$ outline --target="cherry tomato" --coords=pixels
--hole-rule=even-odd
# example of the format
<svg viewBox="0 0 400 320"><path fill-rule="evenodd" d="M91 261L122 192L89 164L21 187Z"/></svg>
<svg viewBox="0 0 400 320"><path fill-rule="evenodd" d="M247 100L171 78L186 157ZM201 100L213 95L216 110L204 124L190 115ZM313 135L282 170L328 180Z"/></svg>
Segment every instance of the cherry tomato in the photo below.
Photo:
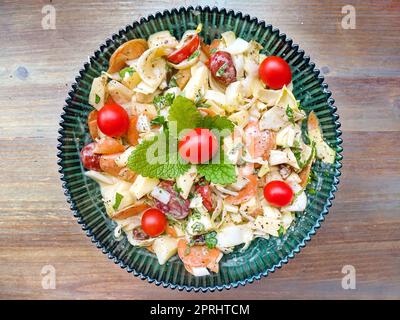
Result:
<svg viewBox="0 0 400 320"><path fill-rule="evenodd" d="M94 150L96 146L96 143L92 142L87 145L83 148L82 149L80 154L81 156L81 160L84 167L89 170L101 171L100 164L100 155L94 153Z"/></svg>
<svg viewBox="0 0 400 320"><path fill-rule="evenodd" d="M209 211L212 211L213 209L212 199L211 194L211 190L209 185L207 184L205 185L199 185L196 187L196 191L201 195L203 204L205 208Z"/></svg>
<svg viewBox="0 0 400 320"><path fill-rule="evenodd" d="M259 75L261 79L266 85L272 89L281 89L284 85L288 85L292 79L292 75L290 67L287 62L283 59L277 56L272 56L265 58L262 62L259 67Z"/></svg>
<svg viewBox="0 0 400 320"><path fill-rule="evenodd" d="M227 52L222 51L218 51L210 55L209 63L209 67L212 74L215 79L224 84L227 85L236 81L236 70L234 66L231 54Z"/></svg>
<svg viewBox="0 0 400 320"><path fill-rule="evenodd" d="M141 226L144 232L151 237L155 237L163 233L165 230L167 226L167 221L166 217L164 213L158 209L154 208L151 208L146 210L143 214L141 221Z"/></svg>
<svg viewBox="0 0 400 320"><path fill-rule="evenodd" d="M129 125L129 117L125 109L118 104L113 101L114 100L109 99L105 105L99 110L97 118L97 123L100 130L102 132L108 136L113 137L120 137L128 131Z"/></svg>
<svg viewBox="0 0 400 320"><path fill-rule="evenodd" d="M208 129L200 128L196 128L186 134L178 144L178 149L180 154L183 159L193 164L197 164L207 162L214 157L218 150L218 141L214 134Z"/></svg>
<svg viewBox="0 0 400 320"><path fill-rule="evenodd" d="M268 203L274 206L281 207L289 205L292 201L294 197L294 193L291 187L287 183L277 180L275 180L268 183L264 188L264 196Z"/></svg>
<svg viewBox="0 0 400 320"><path fill-rule="evenodd" d="M176 50L167 56L167 60L175 64L178 64L184 60L188 58L199 48L200 40L198 34L194 34L196 35L191 36L184 44L182 47Z"/></svg>

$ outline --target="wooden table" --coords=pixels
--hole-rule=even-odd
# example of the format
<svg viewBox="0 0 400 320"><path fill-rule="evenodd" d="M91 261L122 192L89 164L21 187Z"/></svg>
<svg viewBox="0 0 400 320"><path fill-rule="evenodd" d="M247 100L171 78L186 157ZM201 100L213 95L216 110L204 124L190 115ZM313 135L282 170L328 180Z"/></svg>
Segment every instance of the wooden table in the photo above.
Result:
<svg viewBox="0 0 400 320"><path fill-rule="evenodd" d="M157 299L202 299L333 298L338 299L361 298L400 298L400 6L400 1L256 1L250 5L243 5L244 1L109 1L53 0L51 4L56 8L56 30L42 30L42 7L51 2L26 0L22 6L11 0L2 0L0 4L0 106L0 298L49 299ZM257 282L238 289L207 294L187 293L160 288L135 278L110 261L93 246L73 218L61 189L57 165L56 150L59 116L71 83L86 59L108 37L122 26L158 10L189 4L216 5L243 11L273 24L292 37L312 58L322 70L336 101L342 124L344 145L344 164L339 193L322 228L302 252L284 268ZM351 4L356 8L356 30L341 28L342 5ZM343 265L353 265L356 271L356 290L344 290L341 286ZM56 271L56 289L43 290L41 271L44 265L53 265Z"/></svg>

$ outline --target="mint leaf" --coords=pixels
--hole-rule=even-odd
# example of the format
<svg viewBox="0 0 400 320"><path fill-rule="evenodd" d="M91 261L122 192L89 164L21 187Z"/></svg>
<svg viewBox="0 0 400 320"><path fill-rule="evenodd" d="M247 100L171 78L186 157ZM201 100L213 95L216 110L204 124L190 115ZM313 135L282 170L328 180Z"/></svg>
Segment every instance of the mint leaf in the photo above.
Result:
<svg viewBox="0 0 400 320"><path fill-rule="evenodd" d="M190 165L183 162L177 152L168 150L168 140L166 134L162 133L150 140L147 140L136 146L136 147L129 157L127 167L131 170L145 177L168 179L177 177L185 173L190 167Z"/></svg>
<svg viewBox="0 0 400 320"><path fill-rule="evenodd" d="M116 211L119 207L122 200L124 196L117 192L115 195L115 202L113 206L113 209Z"/></svg>
<svg viewBox="0 0 400 320"><path fill-rule="evenodd" d="M206 128L211 130L213 129L217 129L221 134L221 131L225 130L225 131L229 130L229 132L232 132L234 128L234 125L232 121L231 122L228 118L221 116L217 115L212 117L211 116L207 116L203 118L201 126L202 128Z"/></svg>
<svg viewBox="0 0 400 320"><path fill-rule="evenodd" d="M175 122L177 129L178 134L184 129L192 129L197 127L201 121L201 114L197 109L193 101L189 99L182 96L177 96L174 101L169 111L168 120L170 122Z"/></svg>
<svg viewBox="0 0 400 320"><path fill-rule="evenodd" d="M223 185L233 183L236 181L236 176L235 165L226 163L222 163L216 164L211 163L207 164L201 164L197 166L197 170L199 174L205 177L205 179L213 183Z"/></svg>

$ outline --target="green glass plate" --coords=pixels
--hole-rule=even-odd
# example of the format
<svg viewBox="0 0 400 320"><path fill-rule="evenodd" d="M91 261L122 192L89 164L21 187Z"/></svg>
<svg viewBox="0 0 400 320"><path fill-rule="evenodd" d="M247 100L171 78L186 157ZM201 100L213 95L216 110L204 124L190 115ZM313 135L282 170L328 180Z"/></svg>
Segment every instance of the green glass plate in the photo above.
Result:
<svg viewBox="0 0 400 320"><path fill-rule="evenodd" d="M58 154L62 184L74 215L79 223L98 248L117 264L141 278L162 286L182 290L209 291L227 289L248 283L267 275L286 263L298 253L319 227L328 211L339 181L342 153L338 117L331 94L315 66L298 46L272 26L242 13L207 7L188 7L157 13L132 24L115 34L102 45L84 66L72 87L66 102L60 122ZM167 264L160 266L155 256L145 249L131 246L127 240L116 241L113 235L114 222L107 218L97 183L86 177L80 160L79 151L87 143L91 141L86 123L87 115L92 109L88 102L88 96L93 78L99 76L102 70L107 70L109 58L120 44L134 38L146 38L153 33L163 30L168 30L179 39L187 29L195 29L199 22L203 24L202 36L208 44L213 38L219 38L221 33L230 30L246 40L254 39L263 45L265 54L282 56L292 67L294 94L306 112L314 110L318 116L326 141L337 151L336 162L330 166L317 161L313 167L316 177L308 189L309 202L304 213L298 215L296 220L283 237L268 240L260 239L253 241L249 248L242 252L238 249L232 253L224 256L220 263L220 273L205 277L195 277L186 272L180 259L176 256L170 259Z"/></svg>

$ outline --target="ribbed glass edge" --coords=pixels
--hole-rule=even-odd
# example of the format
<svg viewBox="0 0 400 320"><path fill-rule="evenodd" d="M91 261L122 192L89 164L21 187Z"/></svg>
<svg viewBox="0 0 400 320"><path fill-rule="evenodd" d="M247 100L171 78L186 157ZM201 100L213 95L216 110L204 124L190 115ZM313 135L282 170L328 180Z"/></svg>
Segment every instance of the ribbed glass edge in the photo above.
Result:
<svg viewBox="0 0 400 320"><path fill-rule="evenodd" d="M337 140L335 168L333 184L326 202L322 211L318 219L301 243L296 246L293 250L277 263L263 272L246 279L219 286L205 287L198 287L183 285L176 285L163 281L158 281L128 266L112 254L108 250L96 237L88 226L84 223L75 203L72 199L64 177L64 169L62 165L62 148L64 144L63 138L64 128L64 116L72 98L84 73L86 73L90 64L90 60L99 56L117 37L121 37L127 32L128 28L133 28L154 19L165 16L193 11L231 15L235 18L243 19L247 22L254 22L259 26L265 28L269 28L274 32L279 32L279 39L283 41L287 44L297 53L304 55L304 51L300 49L298 45L293 43L292 39L287 39L286 35L273 26L255 18L251 18L248 14L244 15L240 12L236 12L222 8L212 7L190 6L177 9L167 10L150 15L146 18L142 17L139 22L134 22L133 25L127 25L124 29L120 29L119 32L112 35L111 39L107 39L94 54L88 60L80 71L73 84L64 105L61 115L57 149L57 153L59 170L63 190L74 216L93 243L110 259L128 272L141 279L165 288L178 289L179 291L212 292L216 290L220 291L246 285L267 276L289 262L306 244L321 226L332 204L332 200L335 198L334 194L338 189L340 170L342 166L343 152L340 126L339 117L332 94L327 85L324 81L324 77L320 75L320 70L315 67L309 56L303 56L303 58L309 65L313 67L313 72L321 84L324 93L329 97L327 100L328 108L331 110L335 125Z"/></svg>

